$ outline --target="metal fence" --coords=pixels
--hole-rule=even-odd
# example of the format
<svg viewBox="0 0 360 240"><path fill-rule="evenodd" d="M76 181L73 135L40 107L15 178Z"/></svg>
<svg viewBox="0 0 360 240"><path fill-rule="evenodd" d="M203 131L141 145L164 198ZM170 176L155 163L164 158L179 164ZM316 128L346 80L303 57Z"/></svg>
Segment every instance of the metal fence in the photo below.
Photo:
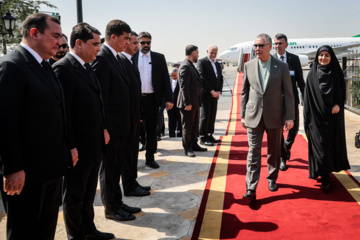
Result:
<svg viewBox="0 0 360 240"><path fill-rule="evenodd" d="M356 53L358 54L350 54L343 58L343 66L346 85L346 94L345 107L352 111L357 113L360 114L360 54Z"/></svg>

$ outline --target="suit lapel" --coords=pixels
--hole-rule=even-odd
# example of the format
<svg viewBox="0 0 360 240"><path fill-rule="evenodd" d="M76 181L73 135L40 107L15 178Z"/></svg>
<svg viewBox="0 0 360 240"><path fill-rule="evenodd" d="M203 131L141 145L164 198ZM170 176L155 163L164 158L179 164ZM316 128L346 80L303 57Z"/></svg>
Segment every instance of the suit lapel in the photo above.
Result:
<svg viewBox="0 0 360 240"><path fill-rule="evenodd" d="M52 76L49 76L49 75L30 53L24 48L20 46L17 49L24 57L29 66L45 85L48 87L58 100L61 100L61 93L60 84L55 75L50 67ZM53 85L50 81L55 81ZM48 79L52 77L54 79ZM55 88L54 84L57 84Z"/></svg>
<svg viewBox="0 0 360 240"><path fill-rule="evenodd" d="M114 56L112 52L108 47L104 46L103 45L102 50L105 51L108 56L110 61L112 64L117 70L126 82L129 83L128 77L126 75L125 69L122 69L123 66L119 65L122 63L119 63L115 56Z"/></svg>
<svg viewBox="0 0 360 240"><path fill-rule="evenodd" d="M211 71L213 75L213 76L216 80L216 75L211 62L208 57L206 57L206 61L209 69L212 69L212 71ZM216 67L216 64L215 65Z"/></svg>
<svg viewBox="0 0 360 240"><path fill-rule="evenodd" d="M79 61L74 58L71 54L67 54L66 58L67 57L71 64L75 69L76 73L88 84L96 91L98 91L98 88L93 81L89 75L89 74L85 68L81 65Z"/></svg>
<svg viewBox="0 0 360 240"><path fill-rule="evenodd" d="M273 80L275 75L276 75L276 72L278 68L278 64L272 59L271 61L270 72L268 81L265 90L264 88L264 92L268 89L271 84L272 80Z"/></svg>

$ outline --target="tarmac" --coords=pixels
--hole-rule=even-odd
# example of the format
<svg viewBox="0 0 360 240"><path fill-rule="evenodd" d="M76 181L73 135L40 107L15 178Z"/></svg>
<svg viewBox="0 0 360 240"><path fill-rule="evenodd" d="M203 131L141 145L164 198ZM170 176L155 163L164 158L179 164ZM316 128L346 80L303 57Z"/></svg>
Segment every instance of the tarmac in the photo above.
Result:
<svg viewBox="0 0 360 240"><path fill-rule="evenodd" d="M148 169L145 165L145 151L140 152L138 167L138 180L141 185L151 186L151 195L143 197L123 197L125 204L142 208L142 212L135 214L137 220L124 222L120 222L104 219L104 209L99 196L99 185L94 204L95 212L95 225L101 231L114 233L117 239L156 240L174 239L189 240L193 231L209 171L217 146L208 147L208 152L195 152L196 158L185 157L180 138L169 138L167 128L167 114L165 113L166 134L158 143L158 150L154 157L160 165L160 169ZM225 135L229 120L232 101L232 91L236 75L236 67L225 67L224 72L225 81L222 94L219 101L214 137L219 138ZM345 110L346 137L348 152L348 156L351 166L350 173L360 182L360 149L356 148L354 142L355 133L360 131L360 115ZM60 240L67 239L62 212L60 209L55 239ZM6 239L6 214L0 201L0 239ZM299 134L304 134L302 111L302 107L300 106L300 127ZM305 77L308 72L304 70Z"/></svg>

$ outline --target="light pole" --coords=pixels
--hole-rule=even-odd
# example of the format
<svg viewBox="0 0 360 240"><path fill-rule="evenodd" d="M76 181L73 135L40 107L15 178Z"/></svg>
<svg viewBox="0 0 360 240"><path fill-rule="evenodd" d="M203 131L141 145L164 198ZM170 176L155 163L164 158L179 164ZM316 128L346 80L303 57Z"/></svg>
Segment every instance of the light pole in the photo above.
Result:
<svg viewBox="0 0 360 240"><path fill-rule="evenodd" d="M12 16L10 12L8 10L6 14L6 15L1 18L2 20L2 24L0 24L0 33L2 38L3 50L3 54L7 54L6 43L5 35L10 34L8 35L13 35L13 33L12 33L15 28L15 24L16 18ZM3 3L4 2L0 1L0 9L1 7ZM4 28L7 31L3 31Z"/></svg>

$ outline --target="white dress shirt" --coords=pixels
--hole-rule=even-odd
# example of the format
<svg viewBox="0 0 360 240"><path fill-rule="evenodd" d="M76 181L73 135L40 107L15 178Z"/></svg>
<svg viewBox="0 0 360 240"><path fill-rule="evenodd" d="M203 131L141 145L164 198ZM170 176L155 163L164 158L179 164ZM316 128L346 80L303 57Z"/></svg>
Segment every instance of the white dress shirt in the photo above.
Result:
<svg viewBox="0 0 360 240"><path fill-rule="evenodd" d="M174 92L178 81L173 79L173 78L170 77L171 81L171 86L173 94Z"/></svg>
<svg viewBox="0 0 360 240"><path fill-rule="evenodd" d="M103 44L110 49L116 59L117 53L111 46L106 43Z"/></svg>
<svg viewBox="0 0 360 240"><path fill-rule="evenodd" d="M282 61L281 56L284 56L284 61L283 62L287 63L287 59L286 50L284 55L281 55L277 53L277 55L278 59Z"/></svg>
<svg viewBox="0 0 360 240"><path fill-rule="evenodd" d="M208 56L208 58L211 63L215 73L216 78L218 78L218 75L215 63L216 62L216 58L213 62Z"/></svg>
<svg viewBox="0 0 360 240"><path fill-rule="evenodd" d="M140 51L139 53L138 66L140 74L142 89L142 93L152 93L154 92L152 84L152 73L151 56L150 51L146 54L144 54Z"/></svg>
<svg viewBox="0 0 360 240"><path fill-rule="evenodd" d="M132 63L133 63L131 59L132 57L133 56L125 52L122 52L123 55L127 58L128 58L128 60Z"/></svg>

